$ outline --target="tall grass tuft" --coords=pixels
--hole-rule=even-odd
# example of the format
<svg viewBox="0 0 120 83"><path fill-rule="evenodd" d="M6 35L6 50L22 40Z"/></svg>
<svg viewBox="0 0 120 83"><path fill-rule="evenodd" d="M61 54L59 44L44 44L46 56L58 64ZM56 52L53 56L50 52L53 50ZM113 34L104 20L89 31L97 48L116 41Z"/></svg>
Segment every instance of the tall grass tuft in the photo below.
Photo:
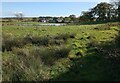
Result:
<svg viewBox="0 0 120 83"><path fill-rule="evenodd" d="M110 30L111 28L109 27L112 27L106 24L102 25L99 25L94 28L96 30Z"/></svg>

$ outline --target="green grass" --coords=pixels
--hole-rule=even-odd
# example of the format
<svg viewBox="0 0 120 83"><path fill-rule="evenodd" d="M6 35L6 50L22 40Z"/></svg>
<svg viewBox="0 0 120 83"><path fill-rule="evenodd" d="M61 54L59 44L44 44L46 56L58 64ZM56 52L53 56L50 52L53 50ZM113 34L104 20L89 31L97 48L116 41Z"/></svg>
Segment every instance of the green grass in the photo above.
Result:
<svg viewBox="0 0 120 83"><path fill-rule="evenodd" d="M104 43L113 41L116 36L118 33L119 28L116 26L111 26L107 29L102 27L99 27L104 29L102 29L96 30L95 28L102 25L97 24L99 25L78 25L56 26L24 26L6 25L2 27L3 38L3 42L2 46L4 47L4 51L2 52L3 62L3 81L7 81L12 80L12 81L17 80L23 81L27 80L32 81L32 80L36 81L45 80L63 80L84 81L110 81L119 80L120 78L115 69L116 67L109 62L109 60L104 57L105 53L100 53L98 47L98 46L102 46L103 42ZM106 49L113 47L112 42L110 47L106 46L103 46Z"/></svg>

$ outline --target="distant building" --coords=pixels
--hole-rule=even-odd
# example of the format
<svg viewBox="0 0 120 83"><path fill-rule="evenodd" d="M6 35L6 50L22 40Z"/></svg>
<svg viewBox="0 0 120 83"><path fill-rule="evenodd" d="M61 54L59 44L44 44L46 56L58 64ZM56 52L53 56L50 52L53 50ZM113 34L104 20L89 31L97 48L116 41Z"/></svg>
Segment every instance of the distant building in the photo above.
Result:
<svg viewBox="0 0 120 83"><path fill-rule="evenodd" d="M48 21L44 19L43 21L42 19L42 22L46 22Z"/></svg>

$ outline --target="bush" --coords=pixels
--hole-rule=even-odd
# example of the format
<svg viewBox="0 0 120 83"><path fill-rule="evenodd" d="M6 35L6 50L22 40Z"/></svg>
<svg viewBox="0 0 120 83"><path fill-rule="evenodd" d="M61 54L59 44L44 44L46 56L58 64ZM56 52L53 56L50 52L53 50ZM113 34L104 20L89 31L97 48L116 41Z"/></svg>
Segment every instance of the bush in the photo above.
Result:
<svg viewBox="0 0 120 83"><path fill-rule="evenodd" d="M64 43L66 41L67 41L68 38L74 38L74 34L69 34L71 35L67 34L59 34L61 35L51 37L49 36L40 37L30 36L29 35L24 38L23 41L24 42L27 44L28 43L30 43L38 45L45 45L43 46L51 45L55 45L53 44L58 45L60 45Z"/></svg>
<svg viewBox="0 0 120 83"><path fill-rule="evenodd" d="M110 30L111 29L109 25L105 24L103 25L99 25L94 28L96 30Z"/></svg>
<svg viewBox="0 0 120 83"><path fill-rule="evenodd" d="M51 39L50 41L49 39L49 45L60 45L64 44L64 42L61 38L60 40L55 39Z"/></svg>
<svg viewBox="0 0 120 83"><path fill-rule="evenodd" d="M42 45L46 45L44 46L48 45L49 41L49 37L33 37L32 40L32 44Z"/></svg>
<svg viewBox="0 0 120 83"><path fill-rule="evenodd" d="M71 33L70 36L70 38L75 38L76 34L75 33Z"/></svg>
<svg viewBox="0 0 120 83"><path fill-rule="evenodd" d="M39 57L35 55L34 55L33 51L34 52L33 48L31 49L32 48L27 49L29 48L14 48L13 51L14 55L13 53L14 56L7 58L4 57L3 62L2 69L3 67L3 79L1 80L6 81L27 81L25 80L29 81L30 79L30 81L34 80L34 81L38 80L40 81L51 78L49 76L49 70L48 70L49 68L43 65ZM8 53L7 55L12 55ZM4 55L5 57L5 54Z"/></svg>
<svg viewBox="0 0 120 83"><path fill-rule="evenodd" d="M35 49L33 53L35 53L32 55L36 55L40 57L42 61L45 65L53 65L55 61L61 58L63 58L67 57L69 52L70 52L70 48L65 46L59 46L61 47L55 46L51 46L53 47L41 47L37 49Z"/></svg>
<svg viewBox="0 0 120 83"><path fill-rule="evenodd" d="M111 26L120 26L120 23L116 22L114 23L109 23L106 25Z"/></svg>
<svg viewBox="0 0 120 83"><path fill-rule="evenodd" d="M25 44L29 44L28 43L39 45L43 45L47 46L49 43L50 37L46 36L41 37L37 36L27 35L23 38L23 41L21 41Z"/></svg>
<svg viewBox="0 0 120 83"><path fill-rule="evenodd" d="M120 47L120 29L118 33L118 34L115 39L115 41L118 47Z"/></svg>
<svg viewBox="0 0 120 83"><path fill-rule="evenodd" d="M57 36L53 38L56 39L63 39L65 41L69 38L75 38L75 34L73 33L66 33L64 34L60 34Z"/></svg>
<svg viewBox="0 0 120 83"><path fill-rule="evenodd" d="M32 37L33 39L32 34L28 34L24 36L22 40L22 43L26 45L26 44L31 43L32 43Z"/></svg>
<svg viewBox="0 0 120 83"><path fill-rule="evenodd" d="M49 41L49 37L34 37L30 35L27 35L23 38L15 38L12 36L5 34L3 34L2 43L2 49L3 53L6 49L6 51L12 51L12 48L15 47L22 48L24 45L29 44L43 45L46 45L44 46L48 45Z"/></svg>
<svg viewBox="0 0 120 83"><path fill-rule="evenodd" d="M95 47L99 45L98 42L99 41L94 40L90 40L87 46L88 48L93 47Z"/></svg>
<svg viewBox="0 0 120 83"><path fill-rule="evenodd" d="M40 36L33 36L30 34L27 35L22 38L15 38L11 35L3 34L3 38L2 43L3 41L2 45L2 49L3 53L6 49L6 51L12 51L12 48L15 47L21 48L27 44L34 44L39 46L43 45L41 46L55 45L60 45L64 44L67 40L69 38L74 38L75 36L75 34L61 34L57 36L49 37L51 36L38 37Z"/></svg>
<svg viewBox="0 0 120 83"><path fill-rule="evenodd" d="M23 45L22 41L21 43L21 38L15 38L11 35L12 36L5 34L3 34L2 43L2 49L3 53L6 49L6 51L12 51L12 48L15 47L22 47Z"/></svg>
<svg viewBox="0 0 120 83"><path fill-rule="evenodd" d="M61 47L57 48L55 51L54 49L54 53L55 57L63 58L67 57L70 51L70 48L66 47Z"/></svg>

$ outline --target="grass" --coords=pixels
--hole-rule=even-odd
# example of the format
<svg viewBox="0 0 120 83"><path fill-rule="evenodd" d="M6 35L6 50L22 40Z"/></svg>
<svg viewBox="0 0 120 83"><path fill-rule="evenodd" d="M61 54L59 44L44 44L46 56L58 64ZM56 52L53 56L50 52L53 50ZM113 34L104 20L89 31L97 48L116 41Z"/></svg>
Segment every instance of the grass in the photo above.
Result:
<svg viewBox="0 0 120 83"><path fill-rule="evenodd" d="M100 24L95 25L78 25L56 26L21 26L9 25L5 25L2 27L3 41L2 45L3 51L2 50L3 63L2 68L3 66L3 81L26 81L24 80L33 81L43 81L48 80L53 81L64 80L71 81L69 80L78 81L109 81L107 80L113 81L117 81L120 79L120 75L116 74L120 71L117 70L119 66L112 65L109 59L106 59L106 54L110 51L106 49L108 49L114 47L114 44L107 42L111 42L114 41L119 30L119 26L114 25L114 27L112 24L109 26L105 24Z"/></svg>

